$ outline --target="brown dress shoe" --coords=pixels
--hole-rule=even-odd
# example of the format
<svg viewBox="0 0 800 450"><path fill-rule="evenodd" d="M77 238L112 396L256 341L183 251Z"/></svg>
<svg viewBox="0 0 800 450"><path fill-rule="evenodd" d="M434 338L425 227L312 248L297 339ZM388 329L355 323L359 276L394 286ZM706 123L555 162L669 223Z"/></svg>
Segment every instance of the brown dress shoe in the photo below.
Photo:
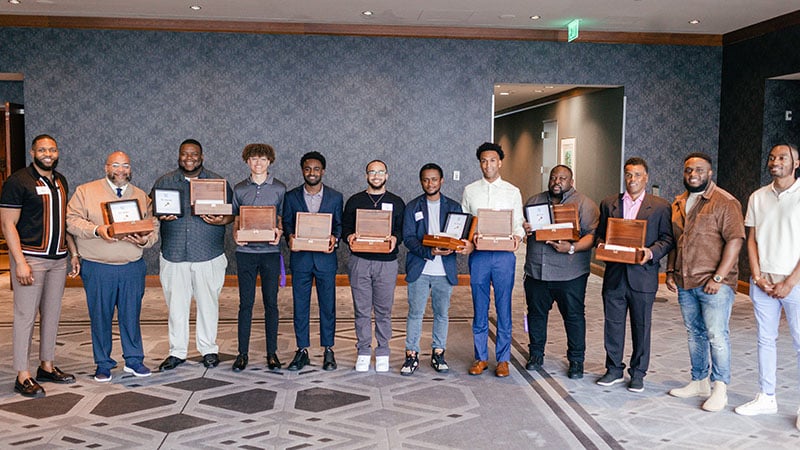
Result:
<svg viewBox="0 0 800 450"><path fill-rule="evenodd" d="M495 375L498 377L508 377L509 375L509 365L507 361L502 361L504 362L498 362L498 363L495 370Z"/></svg>
<svg viewBox="0 0 800 450"><path fill-rule="evenodd" d="M478 375L482 374L483 371L488 368L488 364L487 361L484 361L476 360L473 364L468 371L470 375Z"/></svg>

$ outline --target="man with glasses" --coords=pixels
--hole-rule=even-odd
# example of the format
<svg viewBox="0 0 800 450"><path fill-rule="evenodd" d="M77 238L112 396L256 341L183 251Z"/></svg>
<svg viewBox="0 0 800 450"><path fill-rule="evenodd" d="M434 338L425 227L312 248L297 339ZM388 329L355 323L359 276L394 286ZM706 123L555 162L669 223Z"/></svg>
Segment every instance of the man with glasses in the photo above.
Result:
<svg viewBox="0 0 800 450"><path fill-rule="evenodd" d="M282 235L282 207L286 188L285 184L275 178L269 169L275 159L275 151L270 145L259 143L245 145L241 157L250 170L250 175L234 186L233 205L233 212L236 217L234 229L238 229L240 208L244 206L275 206L276 224L274 240L267 242L254 242L236 241L237 246L236 253L239 295L238 328L238 354L232 368L235 372L244 370L249 360L248 354L252 319L252 312L255 299L256 281L260 274L266 340L267 362L269 370L279 369L281 364L277 356L278 312L277 298L281 268L279 243Z"/></svg>
<svg viewBox="0 0 800 450"><path fill-rule="evenodd" d="M371 319L374 312L377 345L375 352L375 372L389 372L389 341L391 337L391 314L398 270L397 254L399 245L402 241L403 218L405 205L401 198L386 190L385 184L389 176L386 163L379 160L372 160L366 167L367 189L350 197L345 206L343 215L342 232L351 247L356 237L356 217L357 209L369 209L391 211L391 234L388 238L390 243L389 253L352 252L348 262L348 270L354 306L358 356L355 367L356 372L367 372L371 364L372 330Z"/></svg>
<svg viewBox="0 0 800 450"><path fill-rule="evenodd" d="M666 275L666 284L669 290L678 293L678 299L687 333L691 365L691 381L685 386L670 390L668 394L681 398L700 396L709 397L702 405L702 409L713 412L722 410L727 404L727 386L730 382L730 361L729 322L738 280L738 258L745 236L741 205L735 197L717 186L711 178L713 174L710 156L698 152L687 155L685 159L683 180L686 191L678 196L672 204L672 225L677 247L669 254Z"/></svg>
<svg viewBox="0 0 800 450"><path fill-rule="evenodd" d="M337 369L333 348L336 325L336 274L338 266L336 247L341 234L342 222L343 198L342 194L322 182L326 167L326 159L321 153L315 151L304 154L299 161L305 183L288 192L284 198L283 213L283 223L288 245L291 249L296 231L296 216L297 212L310 213L326 213L331 215L331 231L327 251L292 251L290 262L291 266L294 322L294 326L297 348L294 358L287 368L292 371L298 371L311 362L307 351L310 345L309 328L312 283L316 283L317 300L319 308L320 345L324 348L322 369L328 371Z"/></svg>
<svg viewBox="0 0 800 450"><path fill-rule="evenodd" d="M80 269L80 260L71 235L67 233L65 221L68 189L67 182L63 175L55 170L59 159L59 151L55 139L47 135L39 135L33 139L30 151L32 162L28 167L18 170L5 181L0 198L0 224L8 247L13 293L13 366L17 373L13 390L27 397L42 397L46 391L36 382L75 383L75 377L58 369L54 364L56 341L67 268L65 260L68 249L71 254L69 262L71 278L77 276ZM40 319L39 355L40 363L34 381L29 370L30 347L37 313Z"/></svg>
<svg viewBox="0 0 800 450"><path fill-rule="evenodd" d="M117 151L110 154L105 165L106 177L79 186L68 203L67 220L68 230L74 237L82 259L81 277L84 285L91 325L93 355L97 368L93 379L99 382L109 382L112 378L111 370L116 366L116 361L111 357L112 345L112 322L116 308L121 343L125 362L124 371L139 377L151 376L151 371L143 364L144 354L140 324L141 306L145 288L146 264L142 256L144 249L154 246L158 238L157 225L154 220L155 232L136 233L121 237L112 235L104 217L104 203L121 200L135 200L142 220L153 220L151 201L144 191L130 183L132 175L130 159L124 152Z"/></svg>
<svg viewBox="0 0 800 450"><path fill-rule="evenodd" d="M224 284L227 262L224 250L225 226L233 221L234 216L214 215L193 215L190 202L190 179L221 179L222 177L204 167L204 158L201 144L193 139L186 139L179 147L178 168L162 176L155 182L153 189L168 189L180 191L182 216L168 215L159 216L161 235L160 278L169 313L169 355L159 366L159 370L170 370L185 362L188 352L190 307L193 295L196 303L196 346L203 358L203 365L208 368L216 367L219 363L218 348L216 341L219 311L219 295ZM226 181L226 199L232 198L232 189Z"/></svg>

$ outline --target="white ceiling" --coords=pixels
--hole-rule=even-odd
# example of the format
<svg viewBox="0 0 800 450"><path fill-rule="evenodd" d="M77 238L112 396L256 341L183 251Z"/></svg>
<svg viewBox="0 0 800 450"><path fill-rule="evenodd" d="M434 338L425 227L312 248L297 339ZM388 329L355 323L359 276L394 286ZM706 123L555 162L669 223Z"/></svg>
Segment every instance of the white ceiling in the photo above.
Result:
<svg viewBox="0 0 800 450"><path fill-rule="evenodd" d="M797 10L800 6L798 0L500 0L199 0L22 0L16 5L0 0L0 14L163 19L190 19L298 23L476 27L524 29L563 29L572 19L581 18L581 30L674 33L725 34ZM366 9L375 12L370 18L361 14ZM189 5L198 5L203 8L198 11L189 10ZM530 20L531 15L541 15L541 20ZM688 24L693 18L701 21L696 25Z"/></svg>

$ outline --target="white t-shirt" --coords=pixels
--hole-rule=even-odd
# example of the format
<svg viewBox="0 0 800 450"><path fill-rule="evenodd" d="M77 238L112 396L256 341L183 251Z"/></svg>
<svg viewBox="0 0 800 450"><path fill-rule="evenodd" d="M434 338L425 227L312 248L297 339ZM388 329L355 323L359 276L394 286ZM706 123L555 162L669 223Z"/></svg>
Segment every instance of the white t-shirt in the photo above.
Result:
<svg viewBox="0 0 800 450"><path fill-rule="evenodd" d="M800 180L796 180L790 188L778 194L774 189L772 183L757 190L749 197L745 223L746 227L755 227L755 235L758 246L758 252L760 268L762 273L787 276L793 271L800 261Z"/></svg>

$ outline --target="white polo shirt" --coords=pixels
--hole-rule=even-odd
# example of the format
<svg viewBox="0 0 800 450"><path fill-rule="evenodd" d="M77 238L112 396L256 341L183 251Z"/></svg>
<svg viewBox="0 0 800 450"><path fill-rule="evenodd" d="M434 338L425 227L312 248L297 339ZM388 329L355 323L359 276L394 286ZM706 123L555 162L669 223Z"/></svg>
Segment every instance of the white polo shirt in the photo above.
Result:
<svg viewBox="0 0 800 450"><path fill-rule="evenodd" d="M768 274L787 276L794 270L800 260L800 180L796 180L791 187L780 193L775 190L772 183L757 190L749 197L745 221L746 227L755 227L755 235L758 246L758 253L761 272Z"/></svg>

